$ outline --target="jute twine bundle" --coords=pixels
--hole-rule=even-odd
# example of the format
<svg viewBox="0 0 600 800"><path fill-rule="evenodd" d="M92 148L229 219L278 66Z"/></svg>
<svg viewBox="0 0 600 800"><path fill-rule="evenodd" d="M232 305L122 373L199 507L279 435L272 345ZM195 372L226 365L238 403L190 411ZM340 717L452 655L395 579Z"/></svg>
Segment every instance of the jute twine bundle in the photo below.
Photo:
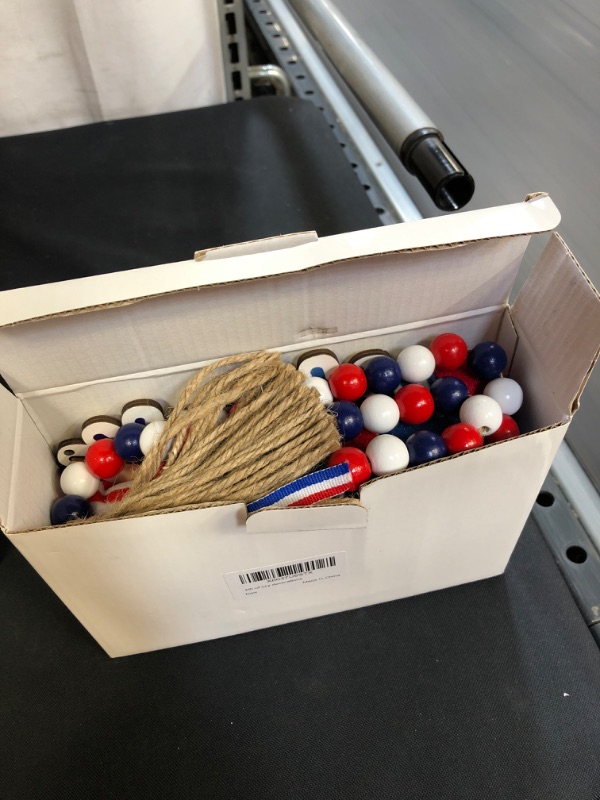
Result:
<svg viewBox="0 0 600 800"><path fill-rule="evenodd" d="M306 387L303 374L290 365L283 363L277 353L258 352L221 359L203 368L190 380L169 417L162 435L143 461L129 491L104 518L116 518L195 504L248 503L309 472L340 445L335 419L325 409L316 390ZM231 406L231 412L223 420L223 410Z"/></svg>

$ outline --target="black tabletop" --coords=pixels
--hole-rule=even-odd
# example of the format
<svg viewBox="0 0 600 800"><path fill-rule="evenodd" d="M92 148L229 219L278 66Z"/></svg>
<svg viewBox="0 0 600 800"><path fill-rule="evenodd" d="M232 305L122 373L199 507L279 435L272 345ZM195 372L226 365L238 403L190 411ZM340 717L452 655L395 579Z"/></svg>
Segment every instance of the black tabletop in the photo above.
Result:
<svg viewBox="0 0 600 800"><path fill-rule="evenodd" d="M11 800L106 798L269 798L363 800L390 798L597 800L600 796L600 655L534 522L530 519L504 576L423 596L182 648L110 660L7 540L0 539L0 798ZM186 258L198 247L313 227L323 234L376 225L378 220L318 112L297 100L265 100L191 112L0 140L0 184L2 280L4 287ZM230 207L213 201L226 184ZM205 182L205 198L196 182L214 173L217 183ZM259 172L264 200L254 202Z"/></svg>

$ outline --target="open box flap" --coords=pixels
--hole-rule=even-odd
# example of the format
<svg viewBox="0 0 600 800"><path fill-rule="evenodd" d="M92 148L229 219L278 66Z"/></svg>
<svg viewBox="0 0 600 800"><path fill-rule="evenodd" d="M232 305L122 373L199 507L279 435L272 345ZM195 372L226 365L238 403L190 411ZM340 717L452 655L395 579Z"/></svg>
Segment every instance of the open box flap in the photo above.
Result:
<svg viewBox="0 0 600 800"><path fill-rule="evenodd" d="M0 369L15 392L29 392L182 365L236 353L282 346L416 322L505 304L531 233L552 229L560 218L548 196L539 196L526 203L329 237L288 248L212 261L186 262L0 293ZM87 311L75 315L73 308Z"/></svg>
<svg viewBox="0 0 600 800"><path fill-rule="evenodd" d="M192 260L48 284L41 287L25 287L0 293L0 326L25 320L130 300L189 288L242 280L302 270L323 264L375 254L440 246L484 239L545 232L554 229L560 221L560 215L551 198L540 192L525 202L342 234L307 242L303 234L298 240L302 244L289 249L289 237L282 237L285 252L283 258L277 244L277 238L270 240L270 252L251 252L257 243L251 243L250 254L219 260L217 267L209 257L199 263ZM220 248L204 251L209 255Z"/></svg>
<svg viewBox="0 0 600 800"><path fill-rule="evenodd" d="M566 418L576 410L579 398L600 351L600 296L589 280L560 236L554 234L516 299L513 309L513 320L519 336L519 347L513 369L532 385L544 386L544 391L530 391L528 396L535 398L536 408L529 408L539 425L550 424L556 417L557 408Z"/></svg>

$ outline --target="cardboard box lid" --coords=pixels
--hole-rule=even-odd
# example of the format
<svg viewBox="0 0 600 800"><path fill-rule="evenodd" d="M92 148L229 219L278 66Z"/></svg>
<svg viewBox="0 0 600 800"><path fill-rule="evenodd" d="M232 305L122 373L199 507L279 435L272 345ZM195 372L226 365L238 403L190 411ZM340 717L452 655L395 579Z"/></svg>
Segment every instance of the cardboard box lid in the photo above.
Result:
<svg viewBox="0 0 600 800"><path fill-rule="evenodd" d="M303 234L208 251L202 260L175 263L0 293L0 370L15 392L36 391L175 366L236 353L355 333L506 304L530 235L551 230L559 223L560 214L548 196L539 193L518 204L327 237Z"/></svg>

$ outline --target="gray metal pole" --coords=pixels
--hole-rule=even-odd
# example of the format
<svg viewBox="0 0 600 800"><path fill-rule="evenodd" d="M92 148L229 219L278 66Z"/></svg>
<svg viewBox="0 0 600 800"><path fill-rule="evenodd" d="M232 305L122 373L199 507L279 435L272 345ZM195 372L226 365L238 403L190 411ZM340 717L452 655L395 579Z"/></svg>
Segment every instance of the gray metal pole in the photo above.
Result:
<svg viewBox="0 0 600 800"><path fill-rule="evenodd" d="M471 199L474 189L473 179L447 146L441 133L431 120L344 18L330 0L287 0L290 5L321 46L337 70L354 93L409 172L416 175L438 207L444 210L455 210L462 207Z"/></svg>

